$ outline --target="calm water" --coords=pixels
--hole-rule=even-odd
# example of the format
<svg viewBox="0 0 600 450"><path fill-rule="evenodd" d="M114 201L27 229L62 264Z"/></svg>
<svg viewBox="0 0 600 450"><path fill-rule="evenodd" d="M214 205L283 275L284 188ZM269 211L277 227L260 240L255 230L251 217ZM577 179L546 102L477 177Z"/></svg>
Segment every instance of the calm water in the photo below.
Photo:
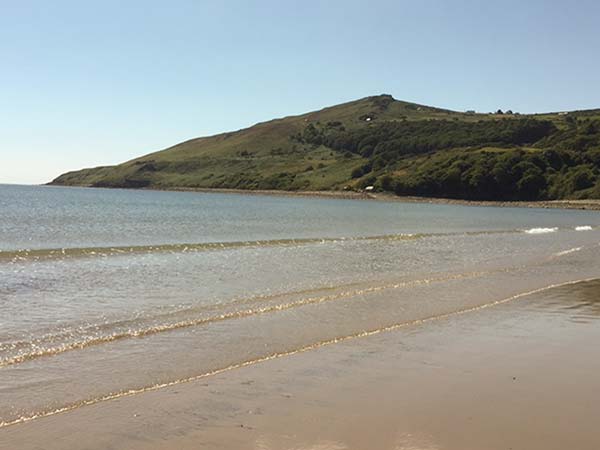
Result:
<svg viewBox="0 0 600 450"><path fill-rule="evenodd" d="M0 185L0 426L67 408L72 409L131 392L138 392L271 357L314 347L332 340L472 310L509 299L517 301L526 293L573 281L600 278L600 214L596 212L427 205L327 199ZM578 306L584 312L597 306Z"/></svg>

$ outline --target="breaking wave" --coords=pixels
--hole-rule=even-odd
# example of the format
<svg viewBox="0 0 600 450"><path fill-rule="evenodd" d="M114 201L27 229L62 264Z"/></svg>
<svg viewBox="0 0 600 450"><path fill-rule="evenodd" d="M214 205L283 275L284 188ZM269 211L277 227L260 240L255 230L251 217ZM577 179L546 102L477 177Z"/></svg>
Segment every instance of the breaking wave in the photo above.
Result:
<svg viewBox="0 0 600 450"><path fill-rule="evenodd" d="M533 228L526 230L525 229L525 233L530 234L542 234L553 233L558 231L558 227L554 227L548 228L541 227L537 228Z"/></svg>
<svg viewBox="0 0 600 450"><path fill-rule="evenodd" d="M582 247L577 247L556 253L555 256L562 256L577 252L581 251L582 249Z"/></svg>

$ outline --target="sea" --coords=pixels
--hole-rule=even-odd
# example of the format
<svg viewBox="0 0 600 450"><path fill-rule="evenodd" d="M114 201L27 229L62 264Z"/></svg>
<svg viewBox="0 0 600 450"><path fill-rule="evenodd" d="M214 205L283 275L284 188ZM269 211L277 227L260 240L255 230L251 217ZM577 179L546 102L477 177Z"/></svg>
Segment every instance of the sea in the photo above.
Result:
<svg viewBox="0 0 600 450"><path fill-rule="evenodd" d="M0 185L0 429L99 403L202 379L276 358L282 358L343 342L450 318L552 292L573 292L585 284L585 307L571 299L563 307L582 312L583 321L600 315L590 300L600 296L600 213L595 211L426 204L347 199L39 186ZM554 309L562 300L549 294Z"/></svg>

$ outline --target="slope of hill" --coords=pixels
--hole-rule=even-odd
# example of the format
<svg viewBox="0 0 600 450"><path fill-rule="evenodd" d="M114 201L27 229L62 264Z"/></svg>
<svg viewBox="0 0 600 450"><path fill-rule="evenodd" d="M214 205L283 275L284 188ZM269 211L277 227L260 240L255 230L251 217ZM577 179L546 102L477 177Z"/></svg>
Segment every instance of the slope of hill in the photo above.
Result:
<svg viewBox="0 0 600 450"><path fill-rule="evenodd" d="M311 113L264 122L238 131L190 140L118 165L85 169L61 175L50 183L58 185L165 189L190 188L276 189L281 190L326 190L359 189L372 184L378 190L394 191L398 194L474 199L526 200L600 197L600 110L594 110L534 115L462 113L395 100L390 95L380 95L342 104Z"/></svg>

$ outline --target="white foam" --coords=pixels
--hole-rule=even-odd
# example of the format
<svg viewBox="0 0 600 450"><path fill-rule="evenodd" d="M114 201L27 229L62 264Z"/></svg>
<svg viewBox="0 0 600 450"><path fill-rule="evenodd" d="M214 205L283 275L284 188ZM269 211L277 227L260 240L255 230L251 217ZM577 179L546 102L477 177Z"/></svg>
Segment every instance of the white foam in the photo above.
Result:
<svg viewBox="0 0 600 450"><path fill-rule="evenodd" d="M579 226L575 227L575 230L578 231L591 231L593 228L591 226L587 226L587 225L585 226Z"/></svg>
<svg viewBox="0 0 600 450"><path fill-rule="evenodd" d="M555 256L562 256L577 252L583 249L581 248L583 247L574 247L576 248L571 248L571 249L556 253Z"/></svg>
<svg viewBox="0 0 600 450"><path fill-rule="evenodd" d="M555 227L551 228L533 228L526 230L525 229L525 233L530 234L541 234L552 233L558 231L558 227Z"/></svg>

